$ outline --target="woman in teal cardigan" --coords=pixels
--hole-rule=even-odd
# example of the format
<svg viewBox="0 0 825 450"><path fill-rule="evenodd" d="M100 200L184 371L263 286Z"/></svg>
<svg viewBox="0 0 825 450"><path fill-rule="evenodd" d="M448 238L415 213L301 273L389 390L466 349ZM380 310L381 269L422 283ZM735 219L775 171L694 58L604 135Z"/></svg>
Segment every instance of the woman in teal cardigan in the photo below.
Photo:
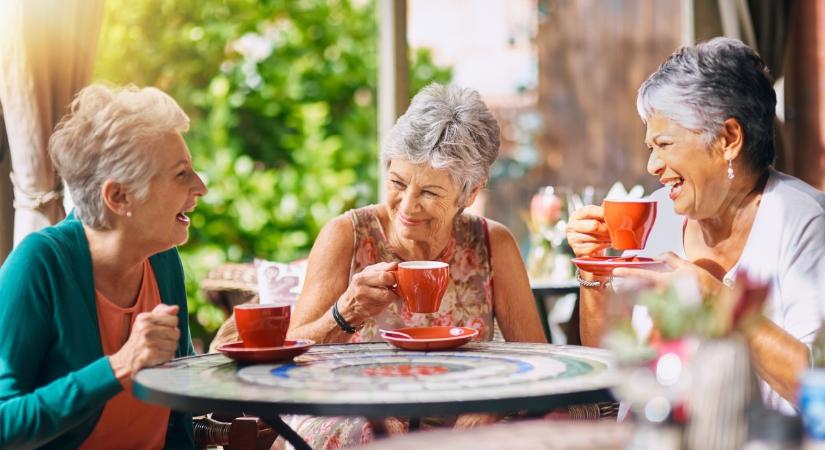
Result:
<svg viewBox="0 0 825 450"><path fill-rule="evenodd" d="M188 129L189 119L171 98L155 88L115 90L94 84L80 92L50 140L51 157L75 201L75 210L62 222L30 235L17 246L0 269L0 448L193 448L191 417L136 400L131 394L131 376L140 369L193 353L188 324L183 270L175 247L187 241L189 221L187 215L207 189L192 167L190 154L180 134Z"/></svg>

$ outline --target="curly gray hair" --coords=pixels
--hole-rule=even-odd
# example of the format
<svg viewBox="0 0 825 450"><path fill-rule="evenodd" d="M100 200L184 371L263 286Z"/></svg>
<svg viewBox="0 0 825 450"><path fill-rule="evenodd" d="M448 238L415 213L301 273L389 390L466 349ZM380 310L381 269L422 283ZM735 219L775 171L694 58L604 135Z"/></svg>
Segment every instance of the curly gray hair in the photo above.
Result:
<svg viewBox="0 0 825 450"><path fill-rule="evenodd" d="M58 172L66 182L74 202L77 217L85 224L96 229L111 229L111 223L102 195L101 189L105 181L111 179L121 183L139 199L146 198L150 182L157 169L150 151L152 141L162 134L188 131L189 119L173 99L158 89L150 87L141 89L131 86L117 89L95 84L81 90L71 104L69 113L61 120L50 139L49 146L51 158Z"/></svg>
<svg viewBox="0 0 825 450"><path fill-rule="evenodd" d="M416 94L404 115L400 117L386 138L380 155L386 168L393 159L403 159L415 164L428 163L432 168L449 170L453 182L460 190L458 202L461 206L473 190L484 185L488 179L491 165L497 159L500 143L500 129L498 123L475 90L432 83Z"/></svg>
<svg viewBox="0 0 825 450"><path fill-rule="evenodd" d="M693 46L685 46L673 53L639 88L637 99L637 110L645 124L655 112L674 121L683 127L702 133L706 144L710 144L718 135L727 119L734 118L738 120L744 131L743 156L752 168L758 171L766 169L774 160L774 123L776 99L767 66L755 51L740 41L728 38L716 38Z"/></svg>

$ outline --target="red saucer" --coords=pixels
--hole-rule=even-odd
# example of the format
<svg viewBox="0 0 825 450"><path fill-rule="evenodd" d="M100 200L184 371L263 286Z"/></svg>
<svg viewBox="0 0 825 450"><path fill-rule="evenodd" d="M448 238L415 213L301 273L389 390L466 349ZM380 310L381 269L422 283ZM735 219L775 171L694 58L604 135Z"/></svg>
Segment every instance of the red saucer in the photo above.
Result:
<svg viewBox="0 0 825 450"><path fill-rule="evenodd" d="M217 350L232 359L240 362L249 363L279 362L288 361L309 350L315 344L314 340L300 339L298 340L285 340L285 346L264 348L247 348L243 347L243 342L234 342L221 345L217 347Z"/></svg>
<svg viewBox="0 0 825 450"><path fill-rule="evenodd" d="M466 327L438 326L432 326L430 327L420 327L402 328L391 330L409 334L413 339L407 339L382 333L382 338L386 341L395 346L402 349L423 351L434 350L445 350L459 347L465 344L479 334L477 329Z"/></svg>
<svg viewBox="0 0 825 450"><path fill-rule="evenodd" d="M636 257L600 256L598 257L587 257L573 258L572 261L580 270L593 273L597 275L611 275L614 268L631 268L653 270L661 270L665 268L665 264L662 261L644 257Z"/></svg>

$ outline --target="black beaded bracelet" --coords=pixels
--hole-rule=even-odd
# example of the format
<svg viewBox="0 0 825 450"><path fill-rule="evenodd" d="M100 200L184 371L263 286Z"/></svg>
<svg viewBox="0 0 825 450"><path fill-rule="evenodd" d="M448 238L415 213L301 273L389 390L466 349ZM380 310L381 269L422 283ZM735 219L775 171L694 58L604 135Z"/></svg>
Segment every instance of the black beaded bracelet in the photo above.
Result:
<svg viewBox="0 0 825 450"><path fill-rule="evenodd" d="M349 334L353 334L358 330L347 322L341 314L337 307L337 300L332 309L332 314L335 321L340 328L344 331Z"/></svg>

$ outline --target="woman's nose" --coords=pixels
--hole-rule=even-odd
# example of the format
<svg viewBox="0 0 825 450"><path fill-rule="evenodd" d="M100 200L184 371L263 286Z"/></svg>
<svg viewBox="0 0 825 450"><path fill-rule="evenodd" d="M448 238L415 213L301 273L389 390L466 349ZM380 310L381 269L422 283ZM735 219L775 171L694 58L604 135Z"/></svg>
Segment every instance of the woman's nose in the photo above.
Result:
<svg viewBox="0 0 825 450"><path fill-rule="evenodd" d="M650 154L647 165L647 171L652 175L657 176L661 174L665 167L664 163L657 155L654 149Z"/></svg>
<svg viewBox="0 0 825 450"><path fill-rule="evenodd" d="M193 193L197 196L202 196L204 195L209 191L205 184L203 180L199 174L195 173L195 183L196 185Z"/></svg>
<svg viewBox="0 0 825 450"><path fill-rule="evenodd" d="M410 213L414 212L417 205L416 197L411 191L411 189L407 189L402 195L401 203L400 208L402 212L406 213Z"/></svg>

